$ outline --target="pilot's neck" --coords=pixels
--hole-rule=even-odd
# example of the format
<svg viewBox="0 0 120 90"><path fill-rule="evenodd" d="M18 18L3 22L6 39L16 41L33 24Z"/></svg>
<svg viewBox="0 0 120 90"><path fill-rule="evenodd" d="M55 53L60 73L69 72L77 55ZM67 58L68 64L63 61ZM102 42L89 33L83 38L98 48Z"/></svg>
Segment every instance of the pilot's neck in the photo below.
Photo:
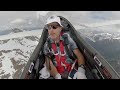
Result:
<svg viewBox="0 0 120 90"><path fill-rule="evenodd" d="M60 37L61 36L57 37L54 41L57 43L61 42L60 41Z"/></svg>

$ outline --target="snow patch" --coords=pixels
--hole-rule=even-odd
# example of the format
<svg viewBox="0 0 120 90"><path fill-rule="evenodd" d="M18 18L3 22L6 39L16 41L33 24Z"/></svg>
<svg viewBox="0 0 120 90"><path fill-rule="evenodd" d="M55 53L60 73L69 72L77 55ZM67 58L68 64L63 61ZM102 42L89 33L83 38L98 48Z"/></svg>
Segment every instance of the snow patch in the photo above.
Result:
<svg viewBox="0 0 120 90"><path fill-rule="evenodd" d="M2 57L4 57L2 61L2 68L1 66L0 71L1 73L1 71L5 73L1 74L0 74L0 78L2 75L9 74L10 74L10 77L7 79L12 79L13 74L17 71L15 70L11 61L9 57L10 56L7 56L4 52Z"/></svg>

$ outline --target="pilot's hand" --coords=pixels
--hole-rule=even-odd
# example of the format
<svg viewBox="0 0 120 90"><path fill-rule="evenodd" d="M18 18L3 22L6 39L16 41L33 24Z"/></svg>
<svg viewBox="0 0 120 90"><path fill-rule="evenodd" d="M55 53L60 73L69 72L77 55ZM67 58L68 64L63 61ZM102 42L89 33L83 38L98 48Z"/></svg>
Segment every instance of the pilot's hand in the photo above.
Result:
<svg viewBox="0 0 120 90"><path fill-rule="evenodd" d="M80 67L79 66L78 70L74 75L73 79L87 79L85 73L85 69L84 69Z"/></svg>
<svg viewBox="0 0 120 90"><path fill-rule="evenodd" d="M58 72L55 77L55 79L62 79L60 74Z"/></svg>

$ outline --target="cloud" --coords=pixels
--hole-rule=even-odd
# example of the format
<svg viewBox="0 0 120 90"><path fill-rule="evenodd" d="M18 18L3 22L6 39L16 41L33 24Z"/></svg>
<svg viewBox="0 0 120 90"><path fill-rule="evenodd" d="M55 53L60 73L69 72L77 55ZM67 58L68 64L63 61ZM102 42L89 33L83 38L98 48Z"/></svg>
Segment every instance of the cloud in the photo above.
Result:
<svg viewBox="0 0 120 90"><path fill-rule="evenodd" d="M18 23L16 24L24 23L26 21L23 19L20 18L16 19L10 22L11 24L15 24Z"/></svg>
<svg viewBox="0 0 120 90"><path fill-rule="evenodd" d="M46 16L49 11L37 11L36 13L38 19L40 15L42 16Z"/></svg>

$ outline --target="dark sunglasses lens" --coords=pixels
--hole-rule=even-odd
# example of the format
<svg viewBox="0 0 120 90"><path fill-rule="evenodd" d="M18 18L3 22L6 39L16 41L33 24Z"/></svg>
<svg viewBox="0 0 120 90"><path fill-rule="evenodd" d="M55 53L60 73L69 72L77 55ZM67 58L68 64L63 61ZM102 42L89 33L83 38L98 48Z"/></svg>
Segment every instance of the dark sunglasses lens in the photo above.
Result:
<svg viewBox="0 0 120 90"><path fill-rule="evenodd" d="M52 29L56 29L60 26L58 25L46 25L46 27L45 28L49 30L52 28Z"/></svg>
<svg viewBox="0 0 120 90"><path fill-rule="evenodd" d="M54 29L56 29L58 27L56 26L50 26Z"/></svg>

